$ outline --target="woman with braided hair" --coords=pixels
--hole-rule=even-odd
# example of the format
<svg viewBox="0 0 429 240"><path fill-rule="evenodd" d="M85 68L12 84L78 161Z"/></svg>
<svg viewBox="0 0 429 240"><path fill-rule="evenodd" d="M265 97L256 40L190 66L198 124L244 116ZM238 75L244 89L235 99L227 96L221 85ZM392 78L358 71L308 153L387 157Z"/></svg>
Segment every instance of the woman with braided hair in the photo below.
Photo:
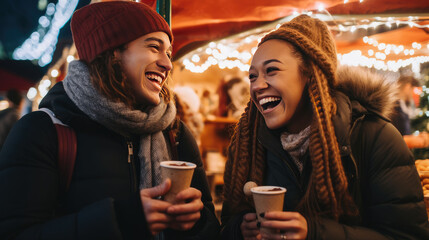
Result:
<svg viewBox="0 0 429 240"><path fill-rule="evenodd" d="M429 225L418 175L411 154L399 133L387 118L393 106L395 93L394 86L375 74L356 68L337 68L335 43L325 23L302 14L265 36L261 41L253 57L249 72L251 100L237 125L230 145L225 172L224 201L222 212L222 235L224 239L429 239ZM280 186L286 189L283 211L263 212L264 222L258 222L251 196L246 196L242 188L248 180L260 185ZM261 226L277 230L272 233L259 232Z"/></svg>

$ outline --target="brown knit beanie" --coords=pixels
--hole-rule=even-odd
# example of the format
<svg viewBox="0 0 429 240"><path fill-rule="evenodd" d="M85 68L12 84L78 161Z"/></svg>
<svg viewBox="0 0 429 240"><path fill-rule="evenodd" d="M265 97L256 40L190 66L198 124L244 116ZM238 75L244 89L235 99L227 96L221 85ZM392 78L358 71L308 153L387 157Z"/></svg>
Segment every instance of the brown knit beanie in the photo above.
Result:
<svg viewBox="0 0 429 240"><path fill-rule="evenodd" d="M270 39L277 39L284 40L292 44L313 61L325 73L331 87L335 86L335 75L337 64L336 46L335 46L333 38L326 24L318 19L312 18L307 15L300 15L291 20L291 21L284 24L276 30L266 35L261 41L259 45Z"/></svg>
<svg viewBox="0 0 429 240"><path fill-rule="evenodd" d="M155 11L143 3L128 1L110 1L108 2L101 2L88 5L76 11L73 15L71 21L71 28L73 37L80 59L88 63L92 61L96 56L103 52L134 40L144 35L154 32L165 32L169 37L171 43L174 40L169 26L165 20Z"/></svg>

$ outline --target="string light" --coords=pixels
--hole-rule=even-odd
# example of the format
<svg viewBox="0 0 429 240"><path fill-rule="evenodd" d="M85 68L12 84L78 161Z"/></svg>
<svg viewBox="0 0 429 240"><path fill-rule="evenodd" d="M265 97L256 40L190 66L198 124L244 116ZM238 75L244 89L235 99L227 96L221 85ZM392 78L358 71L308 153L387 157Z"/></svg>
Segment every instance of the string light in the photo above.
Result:
<svg viewBox="0 0 429 240"><path fill-rule="evenodd" d="M201 48L183 57L182 63L186 69L192 72L199 73L206 71L209 67L214 65L218 65L221 70L226 68L230 69L234 68L238 68L242 71L248 71L250 66L248 63L253 55L257 48L255 47L251 48L250 52L246 50L239 51L245 44L252 45L260 41L261 37L262 36L256 35L244 37L244 41L239 41L235 43L227 43L227 41L219 42L220 43L210 42L205 49Z"/></svg>
<svg viewBox="0 0 429 240"><path fill-rule="evenodd" d="M51 72L51 76L55 78L56 77L59 75L59 71L55 69L54 68Z"/></svg>
<svg viewBox="0 0 429 240"><path fill-rule="evenodd" d="M370 68L375 68L380 70L397 72L400 68L412 65L412 70L416 73L420 71L420 64L429 62L429 56L421 56L413 57L418 49L422 49L422 44L415 42L411 43L411 48L406 48L402 45L389 44L380 42L373 38L366 36L362 39L365 44L375 47L375 50L369 49L365 57L359 49L346 54L338 54L338 59L342 64L356 66L362 66ZM245 41L239 41L239 43L217 43L211 42L206 49L200 49L182 60L183 66L192 72L201 73L205 71L211 66L218 65L220 69L230 68L238 68L243 71L248 71L249 67L249 62L258 47L252 47L250 51L245 50L240 52L237 49L243 48L243 44L249 44L256 41L259 42L262 37L259 35L245 37ZM386 60L392 54L410 56L408 59L400 59L396 61ZM429 49L429 43L425 46Z"/></svg>
<svg viewBox="0 0 429 240"><path fill-rule="evenodd" d="M429 62L429 56L423 56L413 57L406 59L400 59L396 61L390 60L385 63L385 54L384 56L380 54L375 57L368 57L364 56L360 50L354 50L349 53L345 54L337 54L338 59L341 64L352 66L360 66L370 68L374 68L378 70L398 72L397 71L401 68L411 65L414 72L420 70L420 64L424 63Z"/></svg>
<svg viewBox="0 0 429 240"><path fill-rule="evenodd" d="M69 55L68 57L67 55L67 63L69 63L73 61L75 59L73 55Z"/></svg>
<svg viewBox="0 0 429 240"><path fill-rule="evenodd" d="M68 22L78 3L78 0L59 0L57 4L50 3L47 7L45 15L39 18L39 25L38 30L32 33L29 38L25 40L23 44L14 50L12 58L16 60L33 60L38 59L39 66L45 66L51 62L52 58L58 39L59 31L67 21Z"/></svg>
<svg viewBox="0 0 429 240"><path fill-rule="evenodd" d="M395 23L397 28L401 25L407 25L410 27L425 28L429 28L429 24L423 25L418 24L413 21L419 20L418 19L418 17L410 17L412 16L408 17L408 21L399 20L395 20L395 18L391 17L389 17L384 20L382 18L378 17L374 18L377 19L368 24L364 22L366 22L366 20L361 20L362 24L351 24L347 26L340 24L339 23L338 28L332 27L331 28L338 31L345 32L353 32L360 29L364 29L366 30L370 28L376 28L383 25L389 28L391 28Z"/></svg>
<svg viewBox="0 0 429 240"><path fill-rule="evenodd" d="M377 48L377 49L381 51L384 50L383 54L387 56L391 54L392 52L398 55L402 53L405 55L409 55L411 56L415 54L415 51L421 49L422 45L420 43L414 42L411 44L412 48L408 49L407 49L402 45L396 45L392 44L380 43L376 40L372 38L366 36L362 39L365 44L370 45ZM371 56L374 54L374 51L370 49L369 51L368 49L368 55Z"/></svg>

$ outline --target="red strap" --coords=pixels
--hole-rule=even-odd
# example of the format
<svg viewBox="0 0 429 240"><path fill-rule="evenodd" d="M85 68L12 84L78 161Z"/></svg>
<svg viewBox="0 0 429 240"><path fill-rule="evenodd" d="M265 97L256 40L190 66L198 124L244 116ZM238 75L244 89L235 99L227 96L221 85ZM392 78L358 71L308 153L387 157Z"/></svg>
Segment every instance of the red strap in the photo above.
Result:
<svg viewBox="0 0 429 240"><path fill-rule="evenodd" d="M59 194L62 195L68 191L70 184L72 176L75 163L77 148L77 143L75 131L72 128L58 124L54 124L56 128L57 132L58 140L58 164L60 176L60 188L63 192Z"/></svg>

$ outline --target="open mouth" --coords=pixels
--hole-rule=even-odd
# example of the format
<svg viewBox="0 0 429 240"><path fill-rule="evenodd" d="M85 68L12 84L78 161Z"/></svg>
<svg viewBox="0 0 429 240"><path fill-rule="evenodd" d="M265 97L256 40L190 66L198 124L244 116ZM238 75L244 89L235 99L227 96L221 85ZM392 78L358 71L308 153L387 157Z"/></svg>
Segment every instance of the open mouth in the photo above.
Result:
<svg viewBox="0 0 429 240"><path fill-rule="evenodd" d="M279 97L267 97L259 100L259 103L260 105L264 111L267 110L274 108L281 102L281 98Z"/></svg>
<svg viewBox="0 0 429 240"><path fill-rule="evenodd" d="M154 73L146 73L146 77L150 80L156 82L160 85L162 84L163 79L164 78L159 75Z"/></svg>

